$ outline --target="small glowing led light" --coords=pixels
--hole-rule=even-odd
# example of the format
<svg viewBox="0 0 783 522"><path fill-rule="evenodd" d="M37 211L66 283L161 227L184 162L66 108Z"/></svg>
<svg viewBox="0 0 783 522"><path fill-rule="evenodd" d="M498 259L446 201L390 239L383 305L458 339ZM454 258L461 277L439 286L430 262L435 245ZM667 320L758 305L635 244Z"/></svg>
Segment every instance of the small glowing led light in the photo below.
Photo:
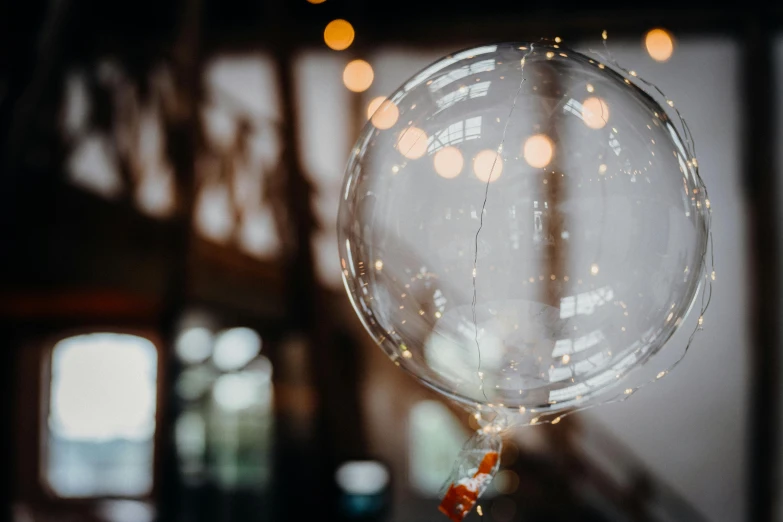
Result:
<svg viewBox="0 0 783 522"><path fill-rule="evenodd" d="M458 148L452 146L448 146L439 150L434 156L433 162L436 173L440 176L446 179L451 179L456 177L461 173L464 163L463 155Z"/></svg>
<svg viewBox="0 0 783 522"><path fill-rule="evenodd" d="M590 268L590 273L593 275L597 275L599 272L599 267L597 264L593 263Z"/></svg>
<svg viewBox="0 0 783 522"><path fill-rule="evenodd" d="M602 164L600 165L599 166L598 172L600 175L604 175L606 173L607 169L607 165L606 164Z"/></svg>
<svg viewBox="0 0 783 522"><path fill-rule="evenodd" d="M402 356L407 359L408 359L412 358L412 354L410 351L406 350L402 352Z"/></svg>
<svg viewBox="0 0 783 522"><path fill-rule="evenodd" d="M628 395L632 394L634 390L630 388L626 388L624 392L627 396Z"/></svg>
<svg viewBox="0 0 783 522"><path fill-rule="evenodd" d="M334 50L341 51L347 49L353 42L355 35L353 26L345 20L337 19L330 22L326 27L324 31L324 41L328 47Z"/></svg>
<svg viewBox="0 0 783 522"><path fill-rule="evenodd" d="M411 126L404 130L400 136L397 145L398 151L405 157L409 159L417 159L421 157L426 153L428 137L425 131L416 127Z"/></svg>
<svg viewBox="0 0 783 522"><path fill-rule="evenodd" d="M503 162L501 156L494 150L486 149L478 153L473 160L473 169L477 178L484 182L493 182L499 178L503 169Z"/></svg>
<svg viewBox="0 0 783 522"><path fill-rule="evenodd" d="M526 407L524 406L520 406L519 408L519 412L520 414L524 414L526 411Z"/></svg>
<svg viewBox="0 0 783 522"><path fill-rule="evenodd" d="M715 271L712 271L711 275L711 279L714 281L716 279L716 275Z"/></svg>
<svg viewBox="0 0 783 522"><path fill-rule="evenodd" d="M659 28L655 28L646 33L644 41L645 47L650 57L654 60L660 62L668 61L672 56L674 48L674 41L672 35L666 30Z"/></svg>
<svg viewBox="0 0 783 522"><path fill-rule="evenodd" d="M314 4L321 4L325 2L327 0L307 0L309 3Z"/></svg>
<svg viewBox="0 0 783 522"><path fill-rule="evenodd" d="M552 53L551 51L546 53L546 58L548 59L552 59L554 56L555 55L553 51Z"/></svg>
<svg viewBox="0 0 783 522"><path fill-rule="evenodd" d="M593 129L599 129L605 126L609 119L609 108L606 102L598 97L589 97L582 103L582 116L584 121L587 126Z"/></svg>
<svg viewBox="0 0 783 522"><path fill-rule="evenodd" d="M343 82L346 87L353 92L363 92L370 87L374 79L374 73L370 64L363 60L357 59L348 63L345 68L343 74Z"/></svg>
<svg viewBox="0 0 783 522"><path fill-rule="evenodd" d="M603 40L607 40L608 36L608 34L606 30L603 30L602 33L602 38Z"/></svg>
<svg viewBox="0 0 783 522"><path fill-rule="evenodd" d="M592 93L594 92L594 87L592 84L588 83L586 86L586 88L587 92Z"/></svg>
<svg viewBox="0 0 783 522"><path fill-rule="evenodd" d="M664 377L666 373L665 371L662 371L658 373L656 377L658 379L660 379Z"/></svg>
<svg viewBox="0 0 783 522"><path fill-rule="evenodd" d="M558 36L556 36L554 40L557 43L561 43L562 39Z"/></svg>
<svg viewBox="0 0 783 522"><path fill-rule="evenodd" d="M383 268L383 261L379 259L375 261L375 268L377 271L381 271Z"/></svg>
<svg viewBox="0 0 783 522"><path fill-rule="evenodd" d="M701 326L703 325L703 316L700 316L698 320L698 325Z"/></svg>
<svg viewBox="0 0 783 522"><path fill-rule="evenodd" d="M566 354L562 356L562 362L565 364L569 363L570 359L570 355Z"/></svg>
<svg viewBox="0 0 783 522"><path fill-rule="evenodd" d="M376 128L383 130L391 128L397 122L399 115L399 109L394 103L382 96L380 96L373 99L368 106L367 111L367 117Z"/></svg>
<svg viewBox="0 0 783 522"><path fill-rule="evenodd" d="M523 149L523 155L527 163L534 168L544 168L551 162L554 151L554 145L550 139L545 134L537 134L528 138L525 143Z"/></svg>
<svg viewBox="0 0 783 522"><path fill-rule="evenodd" d="M397 174L399 171L399 166L395 165L391 168L393 174Z"/></svg>
<svg viewBox="0 0 783 522"><path fill-rule="evenodd" d="M559 423L560 422L562 417L559 416L552 420L551 424L555 425Z"/></svg>
<svg viewBox="0 0 783 522"><path fill-rule="evenodd" d="M483 511L481 505L478 505L477 508L477 512L479 516L483 516Z"/></svg>

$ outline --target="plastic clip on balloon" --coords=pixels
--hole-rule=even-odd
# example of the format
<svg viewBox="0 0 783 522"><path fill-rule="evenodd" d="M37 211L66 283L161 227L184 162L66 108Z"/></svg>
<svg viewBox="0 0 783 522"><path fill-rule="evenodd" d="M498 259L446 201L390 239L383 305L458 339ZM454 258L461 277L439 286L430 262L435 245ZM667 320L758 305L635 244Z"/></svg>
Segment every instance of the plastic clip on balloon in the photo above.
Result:
<svg viewBox="0 0 783 522"><path fill-rule="evenodd" d="M617 67L553 44L507 43L469 49L441 59L405 82L378 110L394 114L393 122L376 114L361 133L347 167L339 213L339 243L345 286L364 326L395 363L438 392L468 408L483 427L467 444L440 509L457 521L470 511L497 467L501 432L511 426L557 421L568 412L627 397L641 385L663 377L685 352L666 367L645 365L687 321L696 333L703 316L685 318L701 291L701 313L706 309L713 272L708 254L710 205L685 123L657 89Z"/></svg>

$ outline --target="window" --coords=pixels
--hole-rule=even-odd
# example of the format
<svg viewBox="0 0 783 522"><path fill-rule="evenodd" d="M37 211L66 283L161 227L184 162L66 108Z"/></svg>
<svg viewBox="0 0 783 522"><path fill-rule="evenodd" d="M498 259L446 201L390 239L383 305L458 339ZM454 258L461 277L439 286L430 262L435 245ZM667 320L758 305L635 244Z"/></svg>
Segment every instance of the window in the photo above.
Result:
<svg viewBox="0 0 783 522"><path fill-rule="evenodd" d="M273 399L272 376L272 364L261 352L263 343L260 335L255 330L245 327L229 328L214 334L204 323L183 329L176 343L176 353L185 366L176 384L176 392L183 406L183 412L176 420L175 437L181 472L188 487L197 487L208 482L228 491L238 490L264 492L270 481L272 470Z"/></svg>
<svg viewBox="0 0 783 522"><path fill-rule="evenodd" d="M150 494L153 482L153 438L155 430L157 362L157 350L150 340L133 335L112 333L96 333L66 338L57 343L52 351L50 399L48 417L48 441L44 463L45 478L52 490L61 497L87 497L110 496L136 497Z"/></svg>
<svg viewBox="0 0 783 522"><path fill-rule="evenodd" d="M452 471L455 459L458 455L467 437L461 423L450 410L440 402L428 400L416 403L411 410L409 427L410 445L410 479L412 487L425 497L437 497L441 492L442 487Z"/></svg>

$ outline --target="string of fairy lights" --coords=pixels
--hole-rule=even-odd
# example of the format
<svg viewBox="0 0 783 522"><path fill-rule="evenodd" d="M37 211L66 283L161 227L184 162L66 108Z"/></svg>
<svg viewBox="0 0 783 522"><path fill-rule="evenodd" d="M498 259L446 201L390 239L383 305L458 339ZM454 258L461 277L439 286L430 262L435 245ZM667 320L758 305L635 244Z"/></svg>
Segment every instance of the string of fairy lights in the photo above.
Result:
<svg viewBox="0 0 783 522"><path fill-rule="evenodd" d="M372 65L364 59L352 59L345 65L342 76L343 84L349 91L359 94L365 92L372 86L375 76ZM643 36L643 46L650 57L657 62L666 62L672 57L676 40L668 30L654 27ZM379 130L391 129L397 122L400 114L398 107L384 96L377 96L369 102L366 111L366 118ZM330 49L339 52L349 49L355 40L356 33L352 24L344 19L333 19L325 27L323 33L324 44ZM433 166L438 175L449 180L459 175L466 163L460 151L452 147L445 147L437 152L433 158ZM544 135L530 136L524 147L524 157L533 167L545 167L550 161L555 150L551 141ZM417 159L425 154L428 136L421 129L410 127L401 132L397 145L407 159ZM472 167L477 177L483 181L493 181L501 175L502 164L496 161L495 151L486 150L473 158ZM608 119L609 107L600 97L593 96L586 99L583 104L584 121L587 126L596 129L603 127ZM328 0L306 0L312 4L322 4ZM592 86L588 84L587 91L592 93ZM560 43L560 37L556 37L555 42Z"/></svg>
<svg viewBox="0 0 783 522"><path fill-rule="evenodd" d="M675 50L675 37L665 28L653 28L646 32L642 39L642 46L650 58L656 62L662 63L670 60ZM342 78L344 86L353 93L363 93L371 87L375 78L373 67L368 61L361 59L352 59L345 65ZM367 107L366 116L375 128L382 130L390 129L397 123L400 113L395 103L383 96L372 98ZM323 34L324 43L329 49L339 52L349 49L357 35L350 21L342 19L333 19L325 26ZM554 144L545 134L537 134L527 138L522 148L523 157L532 167L543 168L549 164L554 154ZM444 146L433 155L433 166L436 173L443 178L450 179L460 175L466 161L459 149L452 146ZM583 121L590 129L601 129L606 125L611 111L604 99L593 95L594 87L588 82L585 89L591 96L584 100L582 109ZM402 155L409 160L418 159L426 154L428 137L424 130L411 126L403 129L397 140L396 146ZM479 152L472 160L472 167L476 177L485 182L493 182L502 175L502 162L497 161L498 153L490 149ZM549 416L540 414L529 419L530 424L550 422L556 425L568 412ZM702 296L702 308L696 329L701 329L705 310L711 294L708 283ZM496 418L484 425L484 430L499 430L505 426L502 420ZM619 392L619 397L610 399L610 403L625 399L642 385ZM653 380L661 379L680 361L680 357L669 367L657 374ZM714 270L710 275L711 259L707 259L707 282L714 278ZM483 420L483 413L497 412L490 404L490 412L480 410L475 414L477 419ZM601 270L596 263L590 266L590 274L595 275ZM628 76L638 80L636 71L626 71ZM306 0L312 4L321 4L328 0ZM607 165L600 165L599 174L604 175ZM382 269L382 260L375 263L376 270ZM558 45L562 40L557 36L554 40ZM673 108L673 103L666 98L666 103ZM605 31L601 37L605 41L607 37ZM631 79L626 77L625 81L630 84ZM526 413L523 406L519 413ZM397 165L392 172L397 174ZM689 155L694 156L690 150Z"/></svg>

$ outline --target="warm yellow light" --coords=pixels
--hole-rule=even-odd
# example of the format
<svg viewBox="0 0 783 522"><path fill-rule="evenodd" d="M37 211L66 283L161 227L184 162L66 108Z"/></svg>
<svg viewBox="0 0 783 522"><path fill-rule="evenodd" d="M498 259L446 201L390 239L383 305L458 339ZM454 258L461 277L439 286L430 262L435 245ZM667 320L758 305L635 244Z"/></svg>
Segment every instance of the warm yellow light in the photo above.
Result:
<svg viewBox="0 0 783 522"><path fill-rule="evenodd" d="M548 136L542 134L538 134L530 137L526 140L523 150L523 155L528 164L535 168L544 168L550 163L554 152L554 145Z"/></svg>
<svg viewBox="0 0 783 522"><path fill-rule="evenodd" d="M473 170L478 179L484 182L493 182L499 178L502 172L503 166L503 162L501 156L494 150L486 149L478 153L473 160Z"/></svg>
<svg viewBox="0 0 783 522"><path fill-rule="evenodd" d="M340 51L348 48L353 42L355 35L354 29L350 23L341 19L337 19L330 22L326 27L324 31L324 40L327 46L334 50Z"/></svg>
<svg viewBox="0 0 783 522"><path fill-rule="evenodd" d="M584 121L587 126L593 129L599 129L605 126L609 119L609 107L600 97L589 97L582 103L582 116Z"/></svg>
<svg viewBox="0 0 783 522"><path fill-rule="evenodd" d="M314 4L321 4L325 2L327 0L307 0L309 3Z"/></svg>
<svg viewBox="0 0 783 522"><path fill-rule="evenodd" d="M382 130L390 128L397 122L399 115L399 109L394 103L382 96L380 96L373 99L368 106L367 112L367 116L375 127Z"/></svg>
<svg viewBox="0 0 783 522"><path fill-rule="evenodd" d="M350 90L354 92L362 92L368 89L372 84L374 77L373 69L369 63L359 58L348 63L345 68L343 74L343 81L345 86Z"/></svg>
<svg viewBox="0 0 783 522"><path fill-rule="evenodd" d="M463 168L464 162L463 156L459 149L449 146L439 150L434 156L433 161L436 173L443 178L450 179L454 178L460 174Z"/></svg>
<svg viewBox="0 0 783 522"><path fill-rule="evenodd" d="M412 126L404 130L400 136L397 145L398 151L405 157L409 159L418 159L426 153L428 136L424 130Z"/></svg>
<svg viewBox="0 0 783 522"><path fill-rule="evenodd" d="M383 261L379 259L375 261L375 268L377 271L381 271L383 268Z"/></svg>
<svg viewBox="0 0 783 522"><path fill-rule="evenodd" d="M670 59L673 53L674 47L674 41L672 35L667 31L660 28L649 30L645 36L645 46L648 53L653 60L660 62L664 62Z"/></svg>
<svg viewBox="0 0 783 522"><path fill-rule="evenodd" d="M599 269L600 270L598 265L594 263L594 264L591 265L590 270L590 271L592 275L596 275L599 273Z"/></svg>
<svg viewBox="0 0 783 522"><path fill-rule="evenodd" d="M381 105L387 99L383 96L379 96L372 99L368 105L367 110L367 120L371 119L373 115L378 109Z"/></svg>

